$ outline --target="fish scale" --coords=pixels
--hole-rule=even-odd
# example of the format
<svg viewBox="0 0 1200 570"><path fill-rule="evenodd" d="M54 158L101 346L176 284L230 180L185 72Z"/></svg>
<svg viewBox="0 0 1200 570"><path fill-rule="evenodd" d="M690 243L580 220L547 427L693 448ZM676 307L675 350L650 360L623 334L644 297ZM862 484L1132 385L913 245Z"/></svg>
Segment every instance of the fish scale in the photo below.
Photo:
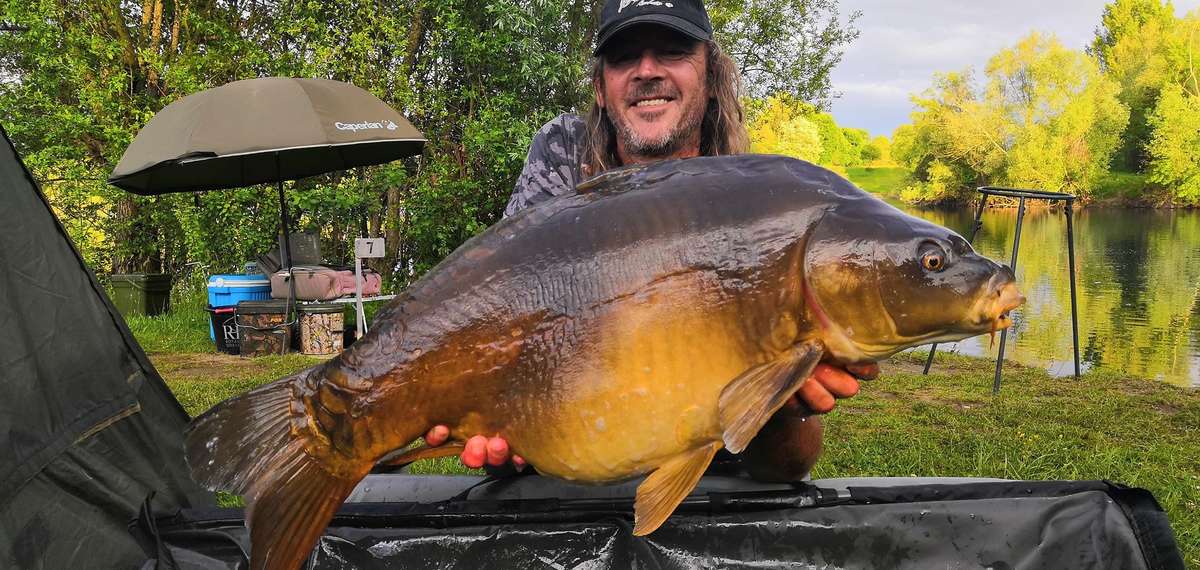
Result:
<svg viewBox="0 0 1200 570"><path fill-rule="evenodd" d="M1010 325L1006 312L1023 300L1012 283L1011 271L972 253L949 256L959 237L946 229L905 215L818 166L782 157L748 155L698 158L612 171L581 185L576 194L555 198L507 218L464 244L381 311L371 332L330 361L223 403L194 420L188 435L188 460L198 481L248 496L253 568L292 568L299 564L339 504L376 462L439 424L450 426L452 439L499 435L543 475L589 483L605 483L647 474L634 503L634 534L645 535L659 526L685 497L719 447L742 451L823 359L845 364L877 360L929 338L964 338ZM813 462L755 453L775 473ZM903 327L892 326L894 302L881 293L905 297ZM935 272L925 267L931 255L947 257ZM321 498L297 505L296 497Z"/></svg>

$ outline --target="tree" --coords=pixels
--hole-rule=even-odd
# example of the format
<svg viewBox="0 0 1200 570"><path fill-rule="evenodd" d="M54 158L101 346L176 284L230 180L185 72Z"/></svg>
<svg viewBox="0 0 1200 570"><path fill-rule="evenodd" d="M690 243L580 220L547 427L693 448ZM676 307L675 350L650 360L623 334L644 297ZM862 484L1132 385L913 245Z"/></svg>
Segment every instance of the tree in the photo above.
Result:
<svg viewBox="0 0 1200 570"><path fill-rule="evenodd" d="M804 108L785 94L770 97L747 125L751 143L750 152L790 156L816 163L821 155L821 139L816 125L805 117Z"/></svg>
<svg viewBox="0 0 1200 570"><path fill-rule="evenodd" d="M869 144L863 147L862 156L865 163L872 164L887 164L892 162L892 158L891 143L887 137L882 135L874 137L870 140Z"/></svg>
<svg viewBox="0 0 1200 570"><path fill-rule="evenodd" d="M1103 71L1120 85L1120 101L1129 109L1130 118L1115 160L1115 166L1121 169L1141 172L1146 166L1146 145L1152 135L1146 118L1154 107L1160 91L1172 74L1168 51L1176 20L1172 3L1158 0L1118 0L1105 7L1101 27L1097 29L1090 51L1098 60Z"/></svg>
<svg viewBox="0 0 1200 570"><path fill-rule="evenodd" d="M868 146L870 137L869 132L863 129L849 128L842 128L843 137L846 141L847 145L845 156L843 158L843 165L847 167L853 167L862 165L864 161L863 155L864 151Z"/></svg>
<svg viewBox="0 0 1200 570"><path fill-rule="evenodd" d="M993 57L986 66L987 84L981 91L975 87L969 72L935 75L934 86L915 100L912 127L896 131L893 150L897 159L911 168L916 183L906 196L937 201L967 199L973 186L992 183L1071 192L1087 196L1092 183L1106 170L1128 119L1128 112L1117 98L1118 85L1101 74L1095 62L1082 53L1067 49L1052 37L1033 33Z"/></svg>
<svg viewBox="0 0 1200 570"><path fill-rule="evenodd" d="M1101 74L1096 63L1082 53L1066 48L1053 37L1032 33L1012 48L1002 51L988 63L989 87L987 97L1002 109L1015 126L1015 137L1009 147L1004 179L1007 184L1087 195L1093 182L1107 170L1128 120L1128 111L1118 99L1119 85Z"/></svg>
<svg viewBox="0 0 1200 570"><path fill-rule="evenodd" d="M0 0L0 19L26 31L18 34L0 32L0 120L4 123L91 265L109 270L175 270L192 261L227 270L274 245L279 208L269 188L138 198L103 183L135 133L158 111L179 97L239 79L277 75L317 77L346 81L367 89L408 117L430 139L423 156L386 165L314 177L291 184L287 196L296 229L319 230L330 261L345 262L351 235L386 235L389 248L384 269L399 268L402 282L434 264L458 245L499 218L536 129L558 113L584 110L589 102L588 66L603 0L374 0L266 2L215 0ZM838 16L836 0L716 0L710 4L718 39L746 69L746 89L755 94L784 88L799 100L824 101L830 96L828 75L858 31ZM800 141L809 131L799 119L784 136Z"/></svg>
<svg viewBox="0 0 1200 570"><path fill-rule="evenodd" d="M912 97L917 110L911 114L912 124L899 127L893 135L892 153L896 160L909 169L915 182L902 195L907 201L942 202L969 199L971 188L1001 178L1008 151L1007 144L1012 138L1012 125L1001 106L985 101L975 88L970 71L934 75L934 85L921 95Z"/></svg>
<svg viewBox="0 0 1200 570"><path fill-rule="evenodd" d="M857 38L859 33L853 24L862 13L854 11L842 22L836 0L712 0L707 3L717 40L740 67L749 97L762 98L779 93L785 93L825 109L833 95L830 74L840 61L847 46Z"/></svg>
<svg viewBox="0 0 1200 570"><path fill-rule="evenodd" d="M0 18L26 28L28 32L0 36L0 79L0 116L36 175L46 183L48 195L60 211L80 214L67 223L77 241L98 235L104 238L81 246L93 263L117 272L171 270L182 259L179 227L170 212L179 197L137 198L103 183L135 133L158 109L181 95L209 85L260 74L264 59L259 45L268 16L253 5L240 8L221 2L200 3L166 0L84 2L80 0L47 1L4 0L0 5Z"/></svg>
<svg viewBox="0 0 1200 570"><path fill-rule="evenodd" d="M1153 136L1147 147L1151 160L1150 179L1168 188L1172 197L1180 204L1200 204L1200 128L1200 96L1187 92L1179 85L1169 85L1162 92L1157 105L1148 120L1153 132Z"/></svg>

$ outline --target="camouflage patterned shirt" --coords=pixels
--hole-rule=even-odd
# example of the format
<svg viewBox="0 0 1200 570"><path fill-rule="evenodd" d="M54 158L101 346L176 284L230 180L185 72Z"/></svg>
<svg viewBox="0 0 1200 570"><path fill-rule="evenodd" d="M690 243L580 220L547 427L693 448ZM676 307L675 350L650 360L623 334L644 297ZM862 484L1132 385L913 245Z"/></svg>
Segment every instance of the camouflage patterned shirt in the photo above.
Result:
<svg viewBox="0 0 1200 570"><path fill-rule="evenodd" d="M583 158L583 141L586 127L584 121L577 115L564 113L544 125L535 135L531 143L525 164L504 213L506 217L534 204L547 200L553 197L573 192L576 185L583 181L581 166Z"/></svg>

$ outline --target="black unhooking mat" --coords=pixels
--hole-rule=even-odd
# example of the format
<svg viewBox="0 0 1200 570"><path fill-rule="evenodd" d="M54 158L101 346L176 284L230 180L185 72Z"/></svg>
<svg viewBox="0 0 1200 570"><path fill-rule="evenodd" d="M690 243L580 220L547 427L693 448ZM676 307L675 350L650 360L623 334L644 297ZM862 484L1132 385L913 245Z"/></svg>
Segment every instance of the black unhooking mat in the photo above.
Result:
<svg viewBox="0 0 1200 570"><path fill-rule="evenodd" d="M631 493L636 482L616 487L584 488L532 477L486 482L470 477L370 476L354 494L345 504L310 558L309 569L373 568L440 569L516 568L663 569L708 568L989 568L997 570L1037 568L1184 569L1166 515L1149 492L1105 482L1082 482L928 479L834 479L793 486L764 485L726 477L707 477L664 526L646 538L631 536ZM156 521L144 516L138 532L150 557L145 568L244 568L249 544L240 509L191 509ZM434 502L397 501L406 497Z"/></svg>

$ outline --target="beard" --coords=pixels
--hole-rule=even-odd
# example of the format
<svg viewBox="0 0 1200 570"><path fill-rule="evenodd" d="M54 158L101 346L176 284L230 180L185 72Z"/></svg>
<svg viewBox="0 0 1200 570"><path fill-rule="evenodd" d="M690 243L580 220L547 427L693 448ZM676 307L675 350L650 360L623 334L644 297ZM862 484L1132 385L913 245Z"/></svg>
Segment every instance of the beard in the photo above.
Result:
<svg viewBox="0 0 1200 570"><path fill-rule="evenodd" d="M676 152L700 129L706 110L706 102L702 96L684 101L683 113L678 123L665 133L654 136L644 136L631 126L623 115L609 114L617 136L628 155L651 158L661 158L670 156ZM630 98L641 98L667 95L676 100L681 100L677 93L663 93L664 86L657 82L644 86L633 93Z"/></svg>

